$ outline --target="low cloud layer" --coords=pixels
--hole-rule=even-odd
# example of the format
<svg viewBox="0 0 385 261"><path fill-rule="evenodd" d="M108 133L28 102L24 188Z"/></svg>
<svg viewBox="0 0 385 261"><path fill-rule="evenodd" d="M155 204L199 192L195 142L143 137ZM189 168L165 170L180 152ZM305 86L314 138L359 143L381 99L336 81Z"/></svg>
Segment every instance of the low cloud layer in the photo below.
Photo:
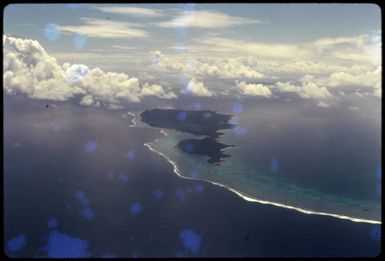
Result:
<svg viewBox="0 0 385 261"><path fill-rule="evenodd" d="M66 63L61 66L57 63L56 59L50 56L37 41L20 39L12 37L6 37L4 41L4 66L3 70L4 78L4 88L7 93L22 93L27 95L32 98L62 101L67 100L78 95L82 96L81 104L86 105L97 105L101 102L112 105L128 102L139 103L144 96L154 96L164 99L171 99L177 97L175 93L157 84L141 83L136 77L130 77L124 73L106 72L99 68L95 68L89 69L86 65L78 64L70 64Z"/></svg>

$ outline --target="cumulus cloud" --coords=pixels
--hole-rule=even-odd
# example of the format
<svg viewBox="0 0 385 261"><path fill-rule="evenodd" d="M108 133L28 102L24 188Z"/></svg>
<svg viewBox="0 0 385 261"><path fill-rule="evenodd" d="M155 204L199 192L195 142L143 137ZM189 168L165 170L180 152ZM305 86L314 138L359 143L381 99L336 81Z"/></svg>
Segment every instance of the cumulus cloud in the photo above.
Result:
<svg viewBox="0 0 385 261"><path fill-rule="evenodd" d="M302 83L302 89L299 95L304 98L316 98L314 99L321 98L325 98L333 96L331 94L326 87L322 86L318 86L314 81L314 77L310 75L307 75L300 79Z"/></svg>
<svg viewBox="0 0 385 261"><path fill-rule="evenodd" d="M85 93L83 90L75 86L69 86L62 69L57 63L55 58L49 56L39 43L33 40L23 40L12 37L7 37L5 41L3 66L3 81L4 89L9 93L22 93L26 94L32 98L58 100L62 101L72 97L77 94Z"/></svg>
<svg viewBox="0 0 385 261"><path fill-rule="evenodd" d="M299 82L301 84L297 85L293 84L289 82L278 82L275 84L278 90L284 92L292 92L297 93L300 97L305 98L321 99L324 98L332 97L331 93L328 90L325 86L319 86L315 81L314 76L310 75L306 75L300 79Z"/></svg>
<svg viewBox="0 0 385 261"><path fill-rule="evenodd" d="M4 81L4 90L8 93L22 93L27 95L32 98L64 101L78 95L82 96L80 104L99 106L101 102L106 103L111 108L125 102L140 102L142 97L149 96L154 96L165 99L171 99L177 96L170 90L166 90L161 86L157 84L140 83L139 79L127 75L123 73L106 72L97 67L90 69L85 65L81 64L72 64L66 63L62 66L58 65L55 59L47 54L43 47L36 41L7 37L5 41L4 54L4 65L3 69Z"/></svg>
<svg viewBox="0 0 385 261"><path fill-rule="evenodd" d="M256 84L250 83L248 84L244 81L240 82L236 82L236 88L237 86L240 90L242 94L246 95L255 96L270 97L272 94L271 90L265 85L261 84Z"/></svg>
<svg viewBox="0 0 385 261"><path fill-rule="evenodd" d="M338 72L332 73L326 83L329 86L336 86L351 85L371 87L379 89L381 88L381 75L382 67L377 65L377 68L373 71L362 70L361 72L352 73L342 72Z"/></svg>
<svg viewBox="0 0 385 261"><path fill-rule="evenodd" d="M92 97L93 96L87 95L85 96L84 96L80 102L81 105L84 105L89 106L94 104L94 101Z"/></svg>
<svg viewBox="0 0 385 261"><path fill-rule="evenodd" d="M322 101L321 100L318 104L319 107L330 107L330 105Z"/></svg>
<svg viewBox="0 0 385 261"><path fill-rule="evenodd" d="M156 96L160 98L166 99L170 99L177 98L176 94L170 90L169 91L165 91L163 87L157 84L154 84L150 85L147 83L143 85L143 86L140 93L140 96Z"/></svg>
<svg viewBox="0 0 385 261"><path fill-rule="evenodd" d="M184 74L190 77L196 77L213 76L221 78L241 78L257 79L262 78L265 76L256 70L244 64L237 59L229 58L218 60L218 59L206 61L195 59L183 57L177 57L168 55L164 55L161 51L157 50L151 52L152 61L156 69L161 70L167 72L176 71Z"/></svg>
<svg viewBox="0 0 385 261"><path fill-rule="evenodd" d="M194 79L191 79L188 84L186 88L187 93L191 94L194 96L203 96L210 97L214 95L205 87L203 82L200 82Z"/></svg>

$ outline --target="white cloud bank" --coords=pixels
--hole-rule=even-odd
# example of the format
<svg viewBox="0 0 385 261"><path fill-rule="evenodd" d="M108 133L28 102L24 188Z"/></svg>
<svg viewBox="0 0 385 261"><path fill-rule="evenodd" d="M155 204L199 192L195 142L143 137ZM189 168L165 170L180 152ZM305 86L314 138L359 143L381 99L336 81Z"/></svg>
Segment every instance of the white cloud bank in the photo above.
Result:
<svg viewBox="0 0 385 261"><path fill-rule="evenodd" d="M11 94L16 93L22 93L27 95L31 98L64 101L78 95L83 96L80 104L87 105L97 105L101 102L114 106L126 102L140 102L143 97L148 96L154 96L165 99L170 99L178 97L170 90L166 90L158 84L140 83L139 79L127 75L123 73L105 72L99 68L89 69L86 65L78 64L70 64L66 63L62 66L58 65L55 58L51 57L37 41L20 39L8 36L5 40L4 51L4 62L3 72L4 78L3 85L6 92Z"/></svg>
<svg viewBox="0 0 385 261"><path fill-rule="evenodd" d="M236 82L236 88L237 86L240 90L242 94L251 96L255 96L270 97L272 94L271 90L266 85L260 84L251 84L253 83L248 84L244 81L240 82Z"/></svg>
<svg viewBox="0 0 385 261"><path fill-rule="evenodd" d="M205 87L203 82L198 81L194 79L191 79L187 85L186 90L185 89L186 94L191 94L194 96L203 96L210 97L214 95Z"/></svg>

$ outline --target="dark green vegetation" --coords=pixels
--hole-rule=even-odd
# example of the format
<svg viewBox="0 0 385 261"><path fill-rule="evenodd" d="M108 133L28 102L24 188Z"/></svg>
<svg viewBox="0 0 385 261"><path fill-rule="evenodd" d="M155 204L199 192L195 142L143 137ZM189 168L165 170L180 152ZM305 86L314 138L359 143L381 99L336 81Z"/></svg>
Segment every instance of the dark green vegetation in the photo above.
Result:
<svg viewBox="0 0 385 261"><path fill-rule="evenodd" d="M206 110L200 111L187 111L172 109L155 109L142 112L141 119L144 123L148 124L153 127L174 129L179 131L191 133L197 135L202 135L209 136L202 139L186 139L179 142L176 146L184 152L192 154L201 154L209 156L208 163L219 163L224 158L230 156L223 153L222 150L227 147L231 147L232 145L223 144L217 141L218 137L223 134L217 130L234 128L234 125L230 124L231 115L220 114L216 112Z"/></svg>

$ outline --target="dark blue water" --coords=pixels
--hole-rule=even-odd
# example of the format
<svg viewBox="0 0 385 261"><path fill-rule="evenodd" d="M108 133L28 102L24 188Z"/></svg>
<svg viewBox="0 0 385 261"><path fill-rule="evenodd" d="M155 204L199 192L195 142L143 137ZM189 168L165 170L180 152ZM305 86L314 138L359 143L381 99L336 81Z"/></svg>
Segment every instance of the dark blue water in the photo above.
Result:
<svg viewBox="0 0 385 261"><path fill-rule="evenodd" d="M163 158L147 149L143 144L162 136L156 129L129 128L130 121L119 116L125 111L112 111L59 104L59 108L46 108L43 102L7 99L5 103L4 121L4 249L7 256L18 257L171 257L181 256L214 257L309 256L374 256L380 253L380 226L340 220L334 218L302 214L295 211L247 202L226 190L204 182L184 180L174 174L171 166Z"/></svg>

